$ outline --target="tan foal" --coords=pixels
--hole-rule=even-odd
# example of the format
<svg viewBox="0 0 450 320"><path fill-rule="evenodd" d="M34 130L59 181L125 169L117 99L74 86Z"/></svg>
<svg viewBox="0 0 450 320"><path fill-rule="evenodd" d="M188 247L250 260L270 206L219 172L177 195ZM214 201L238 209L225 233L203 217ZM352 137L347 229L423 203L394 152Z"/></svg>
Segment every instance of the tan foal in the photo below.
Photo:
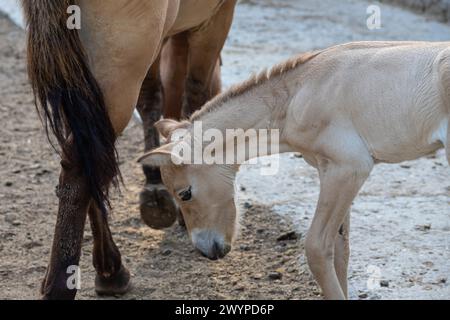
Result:
<svg viewBox="0 0 450 320"><path fill-rule="evenodd" d="M168 138L167 144L143 156L140 161L148 165L161 166L164 183L177 200L181 208L194 245L205 255L214 259L224 257L230 249L236 230L236 215L234 179L240 163L216 164L186 164L177 162L182 158L178 151L182 143L191 146L195 122L201 123L203 131L214 128L225 135L226 129L277 129L280 133L278 146L279 152L301 152L307 162L318 170L320 179L320 194L315 215L306 240L306 255L310 267L326 299L344 299L348 297L347 276L349 249L349 210L354 199L376 163L394 163L416 159L444 147L450 163L450 133L448 124L450 113L450 43L400 42L362 42L342 45L292 59L235 87L210 102L187 122L161 121L157 126L160 132ZM226 138L209 142L219 150L231 151L223 146L228 142ZM248 148L247 139L237 139L237 149ZM260 152L257 156L267 155Z"/></svg>

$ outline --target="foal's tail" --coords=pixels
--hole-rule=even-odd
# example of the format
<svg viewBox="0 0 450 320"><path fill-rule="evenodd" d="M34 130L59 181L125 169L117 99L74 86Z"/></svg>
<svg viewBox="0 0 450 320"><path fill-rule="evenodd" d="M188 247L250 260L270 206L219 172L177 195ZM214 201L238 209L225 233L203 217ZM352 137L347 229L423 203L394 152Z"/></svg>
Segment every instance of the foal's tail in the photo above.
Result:
<svg viewBox="0 0 450 320"><path fill-rule="evenodd" d="M120 174L115 146L116 136L107 112L103 95L97 82L89 68L86 56L77 31L67 28L67 8L73 4L74 0L22 0L22 4L28 24L28 71L35 98L37 109L46 130L47 136L50 142L49 131L53 132L64 154L79 165L86 179L91 196L101 210L106 214L109 205L108 192L111 183L117 184L117 178Z"/></svg>

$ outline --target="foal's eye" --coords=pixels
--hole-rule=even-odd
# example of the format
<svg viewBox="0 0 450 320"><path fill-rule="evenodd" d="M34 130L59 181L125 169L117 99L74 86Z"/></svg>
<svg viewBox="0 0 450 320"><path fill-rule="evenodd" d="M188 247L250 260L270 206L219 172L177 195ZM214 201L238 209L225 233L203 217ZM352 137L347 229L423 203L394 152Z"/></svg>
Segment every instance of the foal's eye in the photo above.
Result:
<svg viewBox="0 0 450 320"><path fill-rule="evenodd" d="M179 198L183 201L190 201L192 198L192 187L190 187L178 193Z"/></svg>

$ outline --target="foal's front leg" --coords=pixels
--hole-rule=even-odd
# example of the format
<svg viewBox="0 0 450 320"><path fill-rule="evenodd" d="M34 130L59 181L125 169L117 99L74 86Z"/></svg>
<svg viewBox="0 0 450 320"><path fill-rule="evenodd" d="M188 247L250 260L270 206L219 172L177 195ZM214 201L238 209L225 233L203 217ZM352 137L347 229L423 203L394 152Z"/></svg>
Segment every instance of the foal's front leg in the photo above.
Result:
<svg viewBox="0 0 450 320"><path fill-rule="evenodd" d="M344 222L339 229L339 231L336 240L334 258L334 265L336 270L337 276L341 286L343 293L348 300L348 267L350 252L349 235L350 237L350 213L349 211L344 220Z"/></svg>
<svg viewBox="0 0 450 320"><path fill-rule="evenodd" d="M351 204L364 182L367 178L372 167L371 161L364 161L356 160L347 162L342 164L328 159L319 161L319 172L321 184L321 188L319 200L314 218L306 240L305 248L309 266L321 288L326 299L340 300L346 298L347 286L340 283L347 282L347 279L343 279L347 272L343 270L347 260L345 251L335 254L335 249L339 231L341 227L345 222ZM338 275L335 265L340 266Z"/></svg>

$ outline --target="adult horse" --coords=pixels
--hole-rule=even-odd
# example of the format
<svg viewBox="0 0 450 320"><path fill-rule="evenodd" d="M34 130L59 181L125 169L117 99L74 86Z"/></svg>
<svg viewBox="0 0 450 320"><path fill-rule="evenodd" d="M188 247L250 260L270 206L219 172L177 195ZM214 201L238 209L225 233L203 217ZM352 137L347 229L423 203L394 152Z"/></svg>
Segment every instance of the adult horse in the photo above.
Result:
<svg viewBox="0 0 450 320"><path fill-rule="evenodd" d="M99 294L119 294L128 291L130 275L122 263L120 253L112 238L107 219L109 186L120 176L115 145L116 138L126 127L137 104L144 123L146 150L158 145L158 137L152 128L154 122L160 119L162 100L162 82L159 70L161 49L166 42L165 67L169 72L164 75L166 89L176 88L165 101L172 106L165 112L176 117L187 116L217 93L219 85L212 80L219 56L231 24L236 0L165 0L157 1L135 0L22 0L28 26L29 75L39 110L47 131L53 132L61 149L61 171L58 189L59 207L50 262L40 291L45 299L73 299L77 293L66 285L70 275L68 268L79 264L82 239L86 218L89 214L94 239L93 262L97 272L96 289ZM173 215L175 208L167 191L160 184L160 171L144 167L148 184L144 193L144 216ZM68 7L77 4L81 10L81 30L67 29ZM182 96L184 101L182 112L178 111Z"/></svg>

